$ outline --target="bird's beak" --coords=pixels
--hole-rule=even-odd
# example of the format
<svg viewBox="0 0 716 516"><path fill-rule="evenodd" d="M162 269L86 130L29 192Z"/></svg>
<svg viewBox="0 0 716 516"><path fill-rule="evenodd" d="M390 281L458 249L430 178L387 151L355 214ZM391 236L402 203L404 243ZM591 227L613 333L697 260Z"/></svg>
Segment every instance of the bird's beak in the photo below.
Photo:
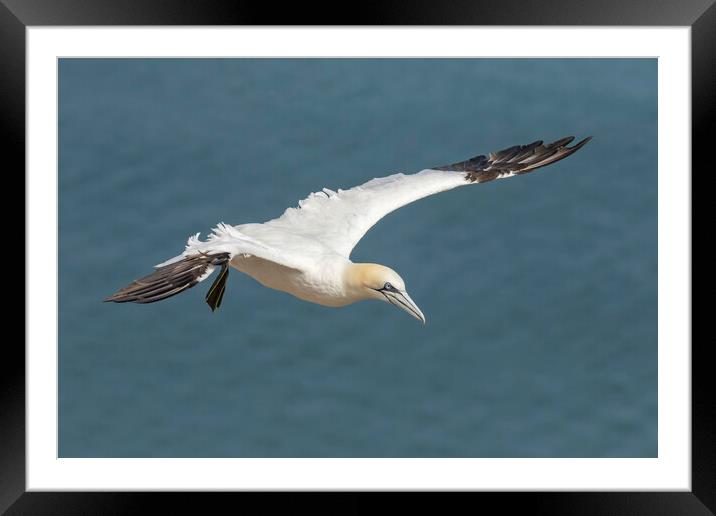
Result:
<svg viewBox="0 0 716 516"><path fill-rule="evenodd" d="M408 294L404 291L396 290L392 291L381 291L390 303L400 308L424 324L426 323L425 316Z"/></svg>

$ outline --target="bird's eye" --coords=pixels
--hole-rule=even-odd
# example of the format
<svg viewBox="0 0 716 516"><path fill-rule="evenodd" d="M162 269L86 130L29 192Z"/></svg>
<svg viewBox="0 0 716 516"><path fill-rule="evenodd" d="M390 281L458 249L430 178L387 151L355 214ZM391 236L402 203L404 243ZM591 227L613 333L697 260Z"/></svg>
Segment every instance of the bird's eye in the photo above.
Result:
<svg viewBox="0 0 716 516"><path fill-rule="evenodd" d="M384 289L388 290L392 290L393 288L392 284L388 282L386 282L384 286Z"/></svg>

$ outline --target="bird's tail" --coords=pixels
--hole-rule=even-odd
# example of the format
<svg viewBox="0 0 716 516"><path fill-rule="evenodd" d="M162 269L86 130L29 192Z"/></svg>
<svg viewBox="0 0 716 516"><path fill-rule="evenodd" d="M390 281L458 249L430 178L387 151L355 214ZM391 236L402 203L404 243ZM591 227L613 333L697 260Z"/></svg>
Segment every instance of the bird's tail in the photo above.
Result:
<svg viewBox="0 0 716 516"><path fill-rule="evenodd" d="M103 301L146 303L150 303L162 300L184 291L209 277L217 266L221 267L220 273L209 289L205 299L213 311L219 307L222 301L227 277L230 255L227 251L219 253L200 253L178 259L171 260L160 266L152 273L135 281L108 297Z"/></svg>

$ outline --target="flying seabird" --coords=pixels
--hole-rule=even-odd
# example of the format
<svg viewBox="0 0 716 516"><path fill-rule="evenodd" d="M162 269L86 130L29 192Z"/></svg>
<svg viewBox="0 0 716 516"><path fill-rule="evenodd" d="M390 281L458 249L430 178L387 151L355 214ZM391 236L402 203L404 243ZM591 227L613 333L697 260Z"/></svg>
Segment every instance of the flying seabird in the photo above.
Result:
<svg viewBox="0 0 716 516"><path fill-rule="evenodd" d="M298 202L298 207L287 209L280 217L261 224L253 223L235 226L219 223L205 241L200 240L199 233L189 238L184 253L155 266L157 270L121 289L104 300L116 302L152 303L175 295L208 278L217 267L221 270L204 298L213 312L221 305L230 266L250 276L266 287L286 292L300 299L326 306L339 307L363 300L374 299L390 302L425 324L425 316L408 294L403 279L393 270L383 265L368 263L354 263L349 259L352 249L369 229L387 214L418 199L458 187L525 174L565 158L584 146L591 136L570 147L574 137L569 136L545 145L541 140L527 145L516 145L503 150L452 164L430 168L408 175L401 173L374 179L353 188L335 191L325 188Z"/></svg>

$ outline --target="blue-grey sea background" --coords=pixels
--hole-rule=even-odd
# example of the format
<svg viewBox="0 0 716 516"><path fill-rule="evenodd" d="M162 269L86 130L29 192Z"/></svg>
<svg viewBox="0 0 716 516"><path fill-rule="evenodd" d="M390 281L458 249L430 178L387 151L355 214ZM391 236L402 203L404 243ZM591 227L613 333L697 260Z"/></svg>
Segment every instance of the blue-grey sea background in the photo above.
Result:
<svg viewBox="0 0 716 516"><path fill-rule="evenodd" d="M59 454L63 457L655 457L657 449L657 61L653 59L60 59L59 72ZM268 289L232 269L222 307L214 314L202 300L210 281L163 302L147 305L102 303L102 299L130 281L151 272L153 265L181 252L188 236L222 221L233 224L266 221L320 187L347 188L394 172L412 172L539 139L552 140L571 134L595 138L576 155L533 174L443 193L400 209L379 222L356 247L352 260L383 263L397 270L427 317L426 327L387 303L365 302L339 309L325 308Z"/></svg>

